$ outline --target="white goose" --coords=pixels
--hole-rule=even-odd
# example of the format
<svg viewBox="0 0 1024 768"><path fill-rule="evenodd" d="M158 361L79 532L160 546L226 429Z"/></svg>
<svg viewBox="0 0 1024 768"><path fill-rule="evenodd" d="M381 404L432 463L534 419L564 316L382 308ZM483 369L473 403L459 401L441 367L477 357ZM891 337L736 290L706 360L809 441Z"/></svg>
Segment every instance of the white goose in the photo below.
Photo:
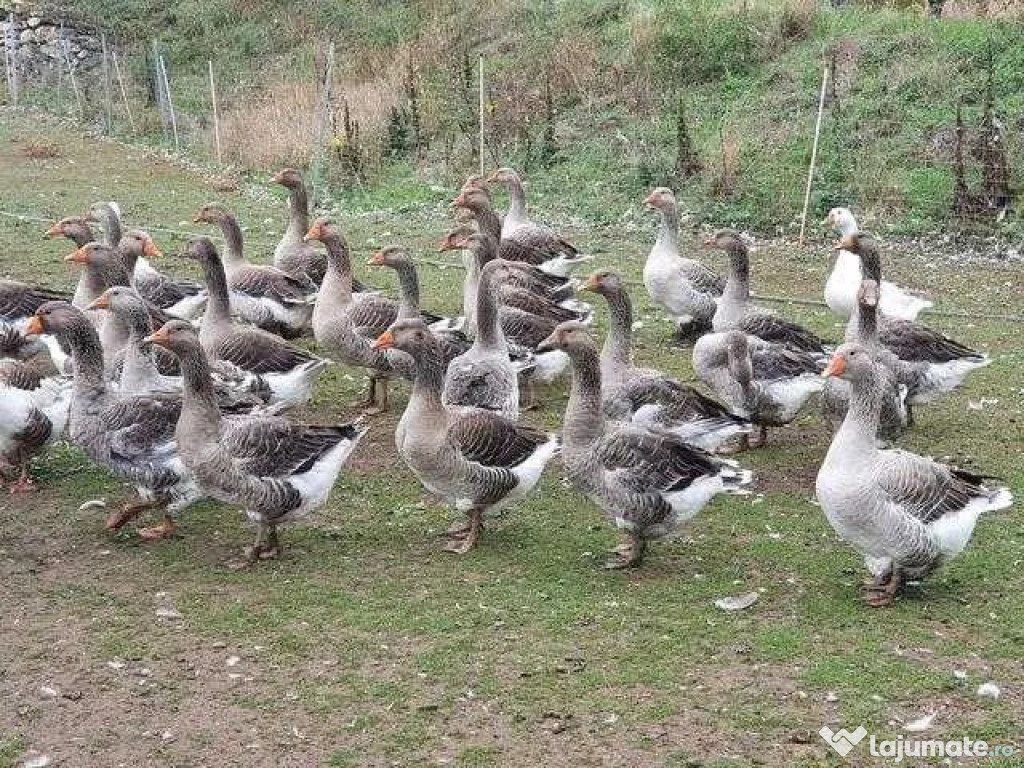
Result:
<svg viewBox="0 0 1024 768"><path fill-rule="evenodd" d="M865 586L865 600L872 606L891 604L907 580L920 579L960 553L966 547L980 513L1007 508L1014 499L1007 488L986 486L983 477L902 450L879 450L875 442L883 394L878 364L866 347L846 342L837 349L823 375L839 376L851 384L850 408L830 447L817 476L816 495L827 518L840 537L862 553L874 580Z"/></svg>
<svg viewBox="0 0 1024 768"><path fill-rule="evenodd" d="M825 286L824 293L825 302L834 313L843 318L848 318L856 306L861 277L861 263L857 254L843 247L838 247L836 261ZM878 310L885 316L909 320L914 320L920 312L933 306L933 302L913 296L898 286L888 281L881 281ZM839 207L831 209L824 223L843 237L858 232L859 228L856 219L848 208Z"/></svg>

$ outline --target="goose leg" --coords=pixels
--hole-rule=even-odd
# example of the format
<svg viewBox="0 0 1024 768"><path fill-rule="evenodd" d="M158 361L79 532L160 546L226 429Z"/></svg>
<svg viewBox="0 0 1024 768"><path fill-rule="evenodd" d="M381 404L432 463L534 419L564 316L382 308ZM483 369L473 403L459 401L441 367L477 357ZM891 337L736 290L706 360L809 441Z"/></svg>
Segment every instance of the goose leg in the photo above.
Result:
<svg viewBox="0 0 1024 768"><path fill-rule="evenodd" d="M239 561L233 561L228 564L228 567L234 570L244 569L250 567L259 561L262 554L267 548L268 526L261 521L258 525L256 539L253 545L246 547L243 551L244 558Z"/></svg>
<svg viewBox="0 0 1024 768"><path fill-rule="evenodd" d="M275 559L281 556L281 548L278 536L276 525L270 524L267 528L267 532L262 550L259 555L259 559Z"/></svg>
<svg viewBox="0 0 1024 768"><path fill-rule="evenodd" d="M520 399L520 409L526 411L538 409L539 405L536 393L536 386L533 378L529 373L523 377Z"/></svg>
<svg viewBox="0 0 1024 768"><path fill-rule="evenodd" d="M376 379L372 376L368 376L367 381L368 383L367 392L363 400L352 403L352 407L363 409L373 407L376 403L375 397L376 389Z"/></svg>
<svg viewBox="0 0 1024 768"><path fill-rule="evenodd" d="M647 543L645 539L632 532L628 532L625 541L614 550L614 556L606 561L603 567L608 570L616 570L639 566L645 553Z"/></svg>
<svg viewBox="0 0 1024 768"><path fill-rule="evenodd" d="M442 535L451 540L459 540L463 539L467 536L470 529L470 524L468 520L456 520L452 522Z"/></svg>
<svg viewBox="0 0 1024 768"><path fill-rule="evenodd" d="M368 406L362 411L367 415L377 415L388 411L389 380L385 378L375 378L371 380L371 393Z"/></svg>
<svg viewBox="0 0 1024 768"><path fill-rule="evenodd" d="M906 414L906 418L907 428L911 427L915 425L915 421L913 413L912 405L910 402L906 402L905 405Z"/></svg>
<svg viewBox="0 0 1024 768"><path fill-rule="evenodd" d="M904 580L902 572L894 567L890 573L882 576L864 589L864 600L871 607L885 607L895 602L897 595L901 592L904 585Z"/></svg>
<svg viewBox="0 0 1024 768"><path fill-rule="evenodd" d="M475 547L479 540L483 527L483 509L479 507L475 507L468 512L469 523L464 537L450 539L444 548L446 551L461 555L466 553Z"/></svg>
<svg viewBox="0 0 1024 768"><path fill-rule="evenodd" d="M121 510L113 513L109 516L105 522L105 528L108 530L118 530L128 522L136 517L143 512L152 509L163 506L168 502L163 496L159 496L150 501L146 501L142 499L127 503Z"/></svg>
<svg viewBox="0 0 1024 768"><path fill-rule="evenodd" d="M176 530L176 525L173 519L166 513L158 524L154 526L139 529L138 534L143 540L149 541L163 539L173 536Z"/></svg>
<svg viewBox="0 0 1024 768"><path fill-rule="evenodd" d="M761 425L759 428L759 437L756 443L752 441L748 440L748 446L753 449L756 448L760 448L765 446L767 441L767 426Z"/></svg>
<svg viewBox="0 0 1024 768"><path fill-rule="evenodd" d="M735 441L731 441L725 445L721 446L714 451L719 455L732 455L740 453L750 449L750 442L748 433L743 433Z"/></svg>

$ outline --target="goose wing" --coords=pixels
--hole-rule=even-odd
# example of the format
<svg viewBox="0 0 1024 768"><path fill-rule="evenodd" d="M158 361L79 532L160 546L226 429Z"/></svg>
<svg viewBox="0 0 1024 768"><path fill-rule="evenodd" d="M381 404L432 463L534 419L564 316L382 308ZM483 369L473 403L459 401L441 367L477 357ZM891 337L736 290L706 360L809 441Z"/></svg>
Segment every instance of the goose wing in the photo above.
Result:
<svg viewBox="0 0 1024 768"><path fill-rule="evenodd" d="M682 272L693 288L701 292L721 297L725 286L725 278L715 272L700 262L684 258Z"/></svg>
<svg viewBox="0 0 1024 768"><path fill-rule="evenodd" d="M812 332L796 323L766 312L755 312L745 315L739 325L739 329L763 340L785 345L797 350L824 354L824 342Z"/></svg>
<svg viewBox="0 0 1024 768"><path fill-rule="evenodd" d="M754 378L760 380L773 380L796 377L805 374L819 374L824 367L824 363L820 356L815 354L796 350L781 344L750 344L750 355Z"/></svg>
<svg viewBox="0 0 1024 768"><path fill-rule="evenodd" d="M272 416L225 418L220 442L239 470L253 476L282 478L307 472L326 453L344 439L354 437L354 425L328 426L315 426L291 423L287 418Z"/></svg>
<svg viewBox="0 0 1024 768"><path fill-rule="evenodd" d="M310 290L309 281L272 267L250 267L237 271L231 278L231 289L258 298L267 298L283 304L294 303L308 303Z"/></svg>
<svg viewBox="0 0 1024 768"><path fill-rule="evenodd" d="M39 306L49 301L58 300L69 301L70 297L67 293L46 288L35 287L19 282L7 280L0 280L0 318L7 320L14 320L32 315Z"/></svg>
<svg viewBox="0 0 1024 768"><path fill-rule="evenodd" d="M911 321L887 318L879 331L879 342L894 353L902 360L935 363L943 363L964 358L979 358L983 355L932 329Z"/></svg>
<svg viewBox="0 0 1024 768"><path fill-rule="evenodd" d="M918 455L899 450L889 450L882 453L883 458L876 470L875 479L878 486L892 502L923 523L931 523L949 513L961 510L973 499L990 495L988 490L982 485L983 477L963 470L955 469Z"/></svg>
<svg viewBox="0 0 1024 768"><path fill-rule="evenodd" d="M466 460L488 467L510 469L523 463L542 445L548 442L550 436L542 430L517 424L490 412L478 411L462 415L450 425L447 434L448 440L457 448Z"/></svg>
<svg viewBox="0 0 1024 768"><path fill-rule="evenodd" d="M277 373L285 373L316 359L314 356L285 342L278 337L254 328L240 328L222 341L218 346L214 356L227 361L247 371L260 374Z"/></svg>
<svg viewBox="0 0 1024 768"><path fill-rule="evenodd" d="M597 444L595 454L609 480L634 493L667 493L684 490L700 477L717 474L720 465L707 453L671 436L627 428L622 428L608 435Z"/></svg>
<svg viewBox="0 0 1024 768"><path fill-rule="evenodd" d="M100 417L109 436L111 456L129 462L151 459L156 455L174 451L174 431L180 413L182 401L177 397L162 398L154 397L132 397L113 401L101 412Z"/></svg>
<svg viewBox="0 0 1024 768"><path fill-rule="evenodd" d="M390 298L377 294L364 294L355 300L349 312L349 316L356 333L367 338L375 338L388 329L396 321L398 314L398 303Z"/></svg>

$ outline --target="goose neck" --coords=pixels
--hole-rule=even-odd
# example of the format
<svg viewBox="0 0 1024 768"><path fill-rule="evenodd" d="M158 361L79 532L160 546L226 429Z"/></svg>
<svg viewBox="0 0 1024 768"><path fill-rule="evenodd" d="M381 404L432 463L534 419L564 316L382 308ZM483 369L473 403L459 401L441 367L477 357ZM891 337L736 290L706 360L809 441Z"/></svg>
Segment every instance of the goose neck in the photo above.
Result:
<svg viewBox="0 0 1024 768"><path fill-rule="evenodd" d="M609 309L609 328L601 354L602 360L611 363L617 369L623 369L631 365L631 347L633 315L630 296L626 290L613 290L605 294Z"/></svg>
<svg viewBox="0 0 1024 768"><path fill-rule="evenodd" d="M605 425L601 401L601 384L600 363L596 349L589 347L581 347L567 351L573 364L570 394L565 414L563 432L565 441L568 447L581 451L598 439L603 433Z"/></svg>
<svg viewBox="0 0 1024 768"><path fill-rule="evenodd" d="M403 262L394 266L397 275L400 297L398 319L411 319L419 316L420 296L418 277L414 264Z"/></svg>
<svg viewBox="0 0 1024 768"><path fill-rule="evenodd" d="M678 237L679 219L678 206L674 203L667 203L660 208L660 225L655 246L659 251L664 250L676 251L678 247Z"/></svg>
<svg viewBox="0 0 1024 768"><path fill-rule="evenodd" d="M202 260L202 266L208 293L208 299L204 317L204 323L224 321L230 322L230 302L228 286L223 264L217 256L211 256Z"/></svg>
<svg viewBox="0 0 1024 768"><path fill-rule="evenodd" d="M242 231L237 220L233 215L225 214L221 218L219 223L225 243L224 256L224 262L232 265L241 263L244 259L244 240Z"/></svg>
<svg viewBox="0 0 1024 768"><path fill-rule="evenodd" d="M196 343L178 352L183 383L183 399L182 410L176 432L180 443L185 443L196 440L216 442L219 434L221 419L208 361L201 347Z"/></svg>
<svg viewBox="0 0 1024 768"><path fill-rule="evenodd" d="M517 177L513 177L508 180L507 185L509 200L509 205L508 218L515 220L521 220L526 218L526 205L525 192L521 180Z"/></svg>
<svg viewBox="0 0 1024 768"><path fill-rule="evenodd" d="M731 299L745 300L749 298L749 255L746 247L740 244L736 244L729 247L727 251L730 263L730 270L723 294L724 298Z"/></svg>

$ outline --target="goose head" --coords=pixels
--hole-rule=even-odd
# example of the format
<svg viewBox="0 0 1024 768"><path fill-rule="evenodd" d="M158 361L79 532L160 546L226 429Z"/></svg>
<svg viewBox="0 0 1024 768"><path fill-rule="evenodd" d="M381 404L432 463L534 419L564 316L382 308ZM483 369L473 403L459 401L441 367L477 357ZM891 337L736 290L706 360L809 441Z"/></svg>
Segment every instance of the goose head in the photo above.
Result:
<svg viewBox="0 0 1024 768"><path fill-rule="evenodd" d="M91 328L91 323L81 310L64 301L50 301L41 305L29 320L23 332L27 335L52 334L57 335L77 327L84 325Z"/></svg>
<svg viewBox="0 0 1024 768"><path fill-rule="evenodd" d="M461 226L449 231L442 240L439 250L442 251L465 250L471 250L483 243L483 235L474 228L470 226Z"/></svg>
<svg viewBox="0 0 1024 768"><path fill-rule="evenodd" d="M850 209L843 207L835 207L830 210L823 223L837 233L842 234L846 234L857 231L858 227L856 220Z"/></svg>
<svg viewBox="0 0 1024 768"><path fill-rule="evenodd" d="M227 208L223 205L219 203L208 203L201 208L193 217L193 222L198 223L219 224L231 215Z"/></svg>
<svg viewBox="0 0 1024 768"><path fill-rule="evenodd" d="M120 245L122 249L136 258L144 256L148 259L159 259L163 255L151 236L143 230L137 229L133 229L126 232L122 237Z"/></svg>
<svg viewBox="0 0 1024 768"><path fill-rule="evenodd" d="M200 343L195 329L187 320L173 319L164 324L161 328L143 339L144 343L152 344L165 348L180 358L184 353L194 351L200 348Z"/></svg>
<svg viewBox="0 0 1024 768"><path fill-rule="evenodd" d="M676 200L673 191L666 187L657 187L643 200L644 204L649 208L657 210L662 210L676 205Z"/></svg>
<svg viewBox="0 0 1024 768"><path fill-rule="evenodd" d="M615 270L608 268L598 270L592 273L582 285L578 289L578 291L588 291L597 293L606 296L612 294L618 293L625 290L625 284L621 274Z"/></svg>
<svg viewBox="0 0 1024 768"><path fill-rule="evenodd" d="M127 286L114 286L107 289L87 306L87 310L109 310L120 316L128 317L134 314L142 313L148 315L146 303L133 289Z"/></svg>
<svg viewBox="0 0 1024 768"><path fill-rule="evenodd" d="M439 347L437 339L422 319L415 318L398 321L371 343L371 348L375 350L397 349L407 353L415 359L433 353L435 357L439 354Z"/></svg>
<svg viewBox="0 0 1024 768"><path fill-rule="evenodd" d="M185 244L179 254L180 256L194 260L201 264L208 263L219 260L219 255L215 246L210 238L203 236L196 236L189 239Z"/></svg>
<svg viewBox="0 0 1024 768"><path fill-rule="evenodd" d="M275 174L270 179L271 183L276 183L290 189L300 187L304 184L302 174L297 170L286 166Z"/></svg>
<svg viewBox="0 0 1024 768"><path fill-rule="evenodd" d="M596 351L596 345L591 335L587 332L587 328L584 324L577 321L567 321L557 325L550 335L538 344L536 348L536 352L547 352L557 350L561 350L572 356L573 352L585 349Z"/></svg>
<svg viewBox="0 0 1024 768"><path fill-rule="evenodd" d="M91 222L102 223L109 217L120 219L120 210L115 202L100 201L91 204L83 217L86 222Z"/></svg>
<svg viewBox="0 0 1024 768"><path fill-rule="evenodd" d="M79 242L88 242L92 240L93 236L87 222L84 217L76 216L64 218L52 225L45 234L45 237L52 239L63 237Z"/></svg>
<svg viewBox="0 0 1024 768"><path fill-rule="evenodd" d="M704 240L703 244L707 247L720 249L726 251L748 250L748 246L746 241L741 234L734 230L730 229L722 229L717 231L712 235Z"/></svg>
<svg viewBox="0 0 1024 768"><path fill-rule="evenodd" d="M337 227L332 218L327 216L322 216L313 221L303 238L304 242L323 242L332 236L339 234Z"/></svg>
<svg viewBox="0 0 1024 768"><path fill-rule="evenodd" d="M401 246L388 246L381 249L375 250L367 262L367 266L385 266L394 268L402 266L410 266L413 264L412 257L408 249Z"/></svg>
<svg viewBox="0 0 1024 768"><path fill-rule="evenodd" d="M450 202L450 207L455 208L463 208L471 211L476 210L490 206L492 202L489 192L482 188L474 186L472 187L464 186L456 197Z"/></svg>
<svg viewBox="0 0 1024 768"><path fill-rule="evenodd" d="M486 180L487 184L495 183L504 185L521 183L521 178L515 170L509 167L503 167L494 171Z"/></svg>
<svg viewBox="0 0 1024 768"><path fill-rule="evenodd" d="M123 259L115 249L102 243L94 241L80 247L63 258L67 262L81 265L101 279L109 285L118 284L124 284L127 280Z"/></svg>
<svg viewBox="0 0 1024 768"><path fill-rule="evenodd" d="M831 376L850 381L860 381L870 378L874 371L874 361L869 350L865 347L856 343L844 343L835 350L829 363L821 375L825 377Z"/></svg>

